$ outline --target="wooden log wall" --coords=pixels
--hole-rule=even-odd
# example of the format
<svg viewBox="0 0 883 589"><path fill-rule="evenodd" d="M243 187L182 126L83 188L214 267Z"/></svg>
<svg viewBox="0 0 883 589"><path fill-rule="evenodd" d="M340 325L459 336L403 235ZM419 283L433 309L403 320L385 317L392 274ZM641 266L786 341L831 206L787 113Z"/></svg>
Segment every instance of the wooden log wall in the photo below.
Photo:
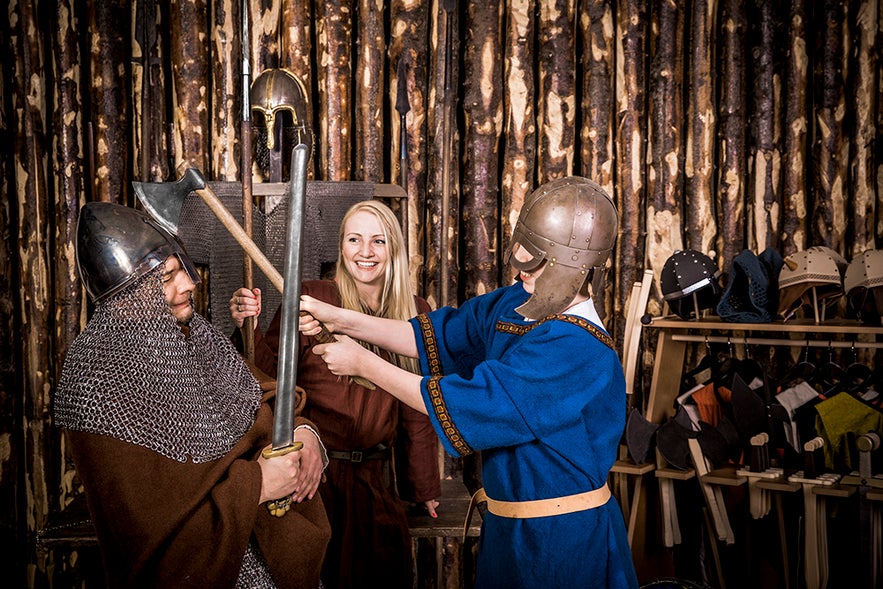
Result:
<svg viewBox="0 0 883 589"><path fill-rule="evenodd" d="M883 247L883 176L881 72L882 0L794 0L778 3L730 0L502 0L477 3L452 0L331 0L325 1L247 0L252 79L268 67L288 67L306 81L316 141L310 173L317 180L367 180L405 185L409 200L396 210L406 220L413 284L433 305L454 304L510 282L501 261L522 202L539 183L568 174L586 174L607 188L619 206L622 226L602 297L609 327L619 343L631 285L648 267L657 275L674 249L689 247L713 254L726 279L732 259L743 249L777 248L783 256L812 245L829 245L849 259L868 248ZM34 548L33 537L49 516L81 492L67 452L52 425L50 402L65 352L89 313L74 267L74 227L80 204L95 199L133 204L130 181L171 180L182 161L200 167L209 179L238 180L243 174L240 163L242 0L59 0L11 0L0 18L0 137L4 156L0 162L0 310L0 562L15 573L15 586L47 586L62 567ZM410 105L405 114L396 109L400 76ZM662 309L659 289L651 295L650 312Z"/></svg>

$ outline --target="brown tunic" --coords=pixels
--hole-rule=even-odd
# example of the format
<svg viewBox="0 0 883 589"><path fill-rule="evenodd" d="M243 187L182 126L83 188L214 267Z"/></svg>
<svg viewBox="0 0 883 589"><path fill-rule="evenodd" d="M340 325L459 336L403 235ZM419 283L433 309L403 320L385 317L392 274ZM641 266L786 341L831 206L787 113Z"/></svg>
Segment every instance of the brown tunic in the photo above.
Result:
<svg viewBox="0 0 883 589"><path fill-rule="evenodd" d="M321 358L312 353L313 338L300 336L297 385L307 391L307 400L303 415L317 424L322 432L322 439L329 451L369 450L380 444L397 447L396 457L405 456L404 464L396 464L399 490L403 499L420 502L438 498L441 494L438 465L438 440L427 417L401 403L381 389L368 390L330 372ZM411 587L411 541L403 505L389 479L388 460L366 460L360 463L333 459L326 472L327 480L320 489L332 527L332 536L323 571L323 582L328 589L364 586ZM280 315L277 311L265 334L255 333L255 364L271 376L275 375L278 354ZM338 288L333 281L305 281L301 292L334 305L341 305ZM418 312L430 311L426 301L417 297Z"/></svg>
<svg viewBox="0 0 883 589"><path fill-rule="evenodd" d="M266 403L262 403L253 426L224 458L204 463L178 462L145 448L104 435L68 431L75 463L83 484L101 548L109 587L234 587L249 539L254 536L278 587L317 589L323 555L331 532L319 497L294 506L283 518L272 517L265 506L258 504L261 488L261 470L256 460L262 448L271 442L272 414Z"/></svg>

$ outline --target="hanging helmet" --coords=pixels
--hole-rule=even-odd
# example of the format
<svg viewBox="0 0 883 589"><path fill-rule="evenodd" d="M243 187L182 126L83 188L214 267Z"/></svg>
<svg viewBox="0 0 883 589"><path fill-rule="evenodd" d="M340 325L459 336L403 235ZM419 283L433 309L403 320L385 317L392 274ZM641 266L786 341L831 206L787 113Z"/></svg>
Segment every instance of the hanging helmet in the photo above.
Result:
<svg viewBox="0 0 883 589"><path fill-rule="evenodd" d="M818 314L819 309L817 303L822 303L821 308L823 312L826 307L834 305L843 293L843 276L848 265L845 259L831 248L824 246L814 246L805 250L796 252L786 257L778 279L780 292L778 313L785 321L794 315L804 305L812 306Z"/></svg>
<svg viewBox="0 0 883 589"><path fill-rule="evenodd" d="M509 251L505 255L504 263L510 264L519 271L532 272L547 262L542 274L537 278L534 292L528 301L515 310L528 319L539 319L553 313L562 312L573 300L588 278L593 278L593 289L597 292L601 287L604 267L613 249L618 234L618 212L612 200L598 184L585 178L572 176L551 181L534 190L526 199L514 228ZM512 254L520 244L532 257L528 262L517 261Z"/></svg>
<svg viewBox="0 0 883 589"><path fill-rule="evenodd" d="M702 309L715 309L722 291L718 280L722 272L710 257L696 250L676 250L666 261L661 272L660 281L664 300L667 301L671 310L684 319L698 318Z"/></svg>
<svg viewBox="0 0 883 589"><path fill-rule="evenodd" d="M260 119L255 119L256 126L267 128L265 142L267 150L272 151L276 148L275 142L277 134L276 125L281 125L277 132L286 133L293 131L294 136L291 147L301 143L307 145L312 151L313 135L309 123L307 90L302 80L288 69L272 68L263 71L253 82L250 89L250 100L253 113L260 115Z"/></svg>
<svg viewBox="0 0 883 589"><path fill-rule="evenodd" d="M141 211L118 204L103 202L89 202L81 208L78 219L76 255L79 272L90 298L97 303L118 292L135 279L145 274L163 262L171 255L177 255L183 267L195 285L201 281L192 262L179 241L150 217Z"/></svg>
<svg viewBox="0 0 883 589"><path fill-rule="evenodd" d="M867 250L852 260L845 273L844 280L844 289L850 309L856 314L856 318L864 323L879 325L883 314L883 250Z"/></svg>

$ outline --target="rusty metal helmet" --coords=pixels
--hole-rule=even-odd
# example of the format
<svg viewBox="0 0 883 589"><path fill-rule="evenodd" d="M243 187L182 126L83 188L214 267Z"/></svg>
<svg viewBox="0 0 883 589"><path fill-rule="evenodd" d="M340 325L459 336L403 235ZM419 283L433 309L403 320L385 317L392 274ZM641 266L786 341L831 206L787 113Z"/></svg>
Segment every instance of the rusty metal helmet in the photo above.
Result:
<svg viewBox="0 0 883 589"><path fill-rule="evenodd" d="M853 259L847 268L844 278L844 289L849 307L855 314L858 320L866 324L880 325L883 314L883 250L868 250Z"/></svg>
<svg viewBox="0 0 883 589"><path fill-rule="evenodd" d="M813 307L817 317L821 309L824 316L824 309L835 304L843 293L843 278L849 263L838 253L827 246L815 246L793 253L786 257L778 278L780 292L778 310L779 316L786 320L790 318L803 306Z"/></svg>
<svg viewBox="0 0 883 589"><path fill-rule="evenodd" d="M719 279L721 272L717 265L708 255L693 249L675 251L666 261L660 275L660 284L664 299L675 313L684 319L698 319L703 309L714 309L719 301L721 290Z"/></svg>
<svg viewBox="0 0 883 589"><path fill-rule="evenodd" d="M127 285L165 261L171 255L177 255L183 268L194 284L199 284L200 278L190 258L177 238L162 227L153 219L141 211L119 204L104 202L88 202L81 208L78 219L76 253L79 272L88 294L96 304L120 291Z"/></svg>
<svg viewBox="0 0 883 589"><path fill-rule="evenodd" d="M294 129L295 137L294 145L301 142L312 150L313 142L313 134L309 125L308 100L307 90L302 80L292 72L283 68L271 68L263 71L251 84L250 93L251 110L261 118L255 120L256 127L260 121L266 128L266 148L272 152L276 146L276 138L281 135L284 128Z"/></svg>
<svg viewBox="0 0 883 589"><path fill-rule="evenodd" d="M618 231L618 212L612 200L598 184L585 178L573 176L551 181L539 187L528 196L520 212L504 262L520 271L533 272L545 261L545 268L536 281L534 293L527 302L515 310L528 319L537 319L565 310L589 278L596 293L602 286L604 268L616 242ZM512 254L519 244L533 257L527 261L518 261Z"/></svg>

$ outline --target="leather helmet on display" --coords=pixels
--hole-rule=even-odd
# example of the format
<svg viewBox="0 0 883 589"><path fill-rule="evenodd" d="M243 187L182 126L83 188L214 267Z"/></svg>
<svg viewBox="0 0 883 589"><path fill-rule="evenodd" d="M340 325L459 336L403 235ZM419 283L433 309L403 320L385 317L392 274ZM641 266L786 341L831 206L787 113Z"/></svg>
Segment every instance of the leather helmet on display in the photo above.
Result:
<svg viewBox="0 0 883 589"><path fill-rule="evenodd" d="M307 145L312 151L313 141L313 134L309 124L308 103L308 93L302 80L290 70L279 68L271 68L263 71L252 83L249 96L253 113L261 116L253 121L257 127L266 127L266 148L272 152L276 146L277 134L281 134L286 129L293 129L295 135L291 147L301 143Z"/></svg>
<svg viewBox="0 0 883 589"><path fill-rule="evenodd" d="M673 312L684 319L698 319L702 310L715 308L719 301L721 290L719 279L721 271L710 257L696 250L689 249L675 251L666 261L661 272L660 279L663 297Z"/></svg>
<svg viewBox="0 0 883 589"><path fill-rule="evenodd" d="M615 244L619 227L617 210L612 200L598 184L585 178L572 176L551 181L539 187L528 196L520 212L504 262L522 272L532 272L546 262L546 266L536 281L533 295L515 311L529 319L539 319L548 315L563 312L576 296L587 280L591 278L593 291L598 292L603 286L603 271ZM518 261L512 254L519 244L532 256L529 261Z"/></svg>
<svg viewBox="0 0 883 589"><path fill-rule="evenodd" d="M120 291L127 285L165 261L171 255L177 255L184 269L194 284L199 284L200 278L192 262L178 239L163 228L149 216L138 210L114 203L100 202L88 202L81 208L78 219L76 252L78 269L90 298L97 303Z"/></svg>
<svg viewBox="0 0 883 589"><path fill-rule="evenodd" d="M778 314L782 319L787 320L794 316L797 311L804 306L812 307L817 320L824 320L825 309L836 303L843 293L843 277L848 264L844 258L831 248L824 246L814 246L805 250L796 252L786 257L778 278L780 293L779 297Z"/></svg>
<svg viewBox="0 0 883 589"><path fill-rule="evenodd" d="M844 278L844 289L850 309L856 314L856 318L862 322L875 325L880 325L883 314L883 250L868 250L854 258L847 268Z"/></svg>

